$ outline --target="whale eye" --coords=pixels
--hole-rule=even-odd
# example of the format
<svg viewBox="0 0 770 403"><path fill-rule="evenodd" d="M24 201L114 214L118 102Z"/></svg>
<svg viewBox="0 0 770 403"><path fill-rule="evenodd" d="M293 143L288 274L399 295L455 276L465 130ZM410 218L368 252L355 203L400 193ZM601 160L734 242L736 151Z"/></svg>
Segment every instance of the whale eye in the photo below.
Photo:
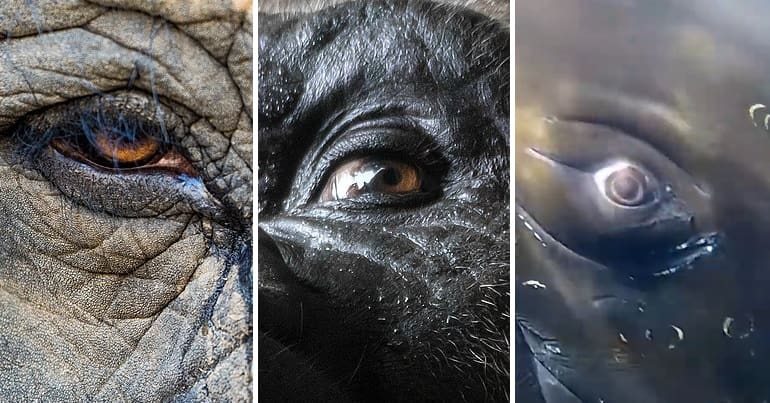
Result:
<svg viewBox="0 0 770 403"><path fill-rule="evenodd" d="M320 197L320 201L350 199L371 193L395 195L402 195L421 191L422 185L422 174L420 169L410 163L393 160L370 158L362 158L347 162L338 167L332 174L325 185Z"/></svg>
<svg viewBox="0 0 770 403"><path fill-rule="evenodd" d="M654 177L642 168L627 162L617 162L601 169L594 174L594 178L597 185L607 199L615 204L626 207L638 207L646 205L653 202L657 199L658 191L658 184Z"/></svg>

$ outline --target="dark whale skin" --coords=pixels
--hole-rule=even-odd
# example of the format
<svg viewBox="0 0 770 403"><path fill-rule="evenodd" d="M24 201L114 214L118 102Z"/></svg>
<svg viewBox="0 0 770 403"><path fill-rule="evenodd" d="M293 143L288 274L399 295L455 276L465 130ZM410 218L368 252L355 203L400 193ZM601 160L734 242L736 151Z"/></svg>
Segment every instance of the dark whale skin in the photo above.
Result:
<svg viewBox="0 0 770 403"><path fill-rule="evenodd" d="M770 354L769 270L770 222L770 138L764 124L770 95L770 25L766 23L770 10L759 1L729 3L707 2L586 0L581 1L516 1L515 187L516 191L515 327L517 400L537 402L759 402L770 400L770 369L765 358ZM617 160L636 162L660 183L658 194L673 197L640 209L622 209L607 202L594 181L596 171ZM685 226L664 228L663 218L675 203L693 219ZM627 229L657 214L653 224L629 237Z"/></svg>

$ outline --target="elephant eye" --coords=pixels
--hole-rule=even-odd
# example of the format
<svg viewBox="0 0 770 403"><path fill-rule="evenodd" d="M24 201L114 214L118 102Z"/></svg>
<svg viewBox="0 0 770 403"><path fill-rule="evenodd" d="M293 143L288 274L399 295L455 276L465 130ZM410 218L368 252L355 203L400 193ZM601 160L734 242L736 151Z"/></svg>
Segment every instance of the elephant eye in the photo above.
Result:
<svg viewBox="0 0 770 403"><path fill-rule="evenodd" d="M53 139L51 144L60 153L106 168L116 169L141 167L158 159L165 153L165 145L157 139L152 138L144 133L126 133L115 129L107 128L95 132L72 137L58 138Z"/></svg>
<svg viewBox="0 0 770 403"><path fill-rule="evenodd" d="M324 187L320 196L320 201L338 200L355 198L368 194L402 195L421 191L423 179L422 171L414 165L403 161L374 158L360 158L342 164L331 174Z"/></svg>
<svg viewBox="0 0 770 403"><path fill-rule="evenodd" d="M149 169L160 171L168 171L194 176L195 172L192 166L170 142L165 138L159 125L147 123L138 117L109 110L84 113L77 118L59 128L50 141L51 147L66 157L88 165L115 173L145 172Z"/></svg>
<svg viewBox="0 0 770 403"><path fill-rule="evenodd" d="M615 204L625 207L640 207L653 202L657 199L658 192L658 184L654 177L642 168L627 162L617 162L600 169L594 175L594 179L596 184L606 199Z"/></svg>

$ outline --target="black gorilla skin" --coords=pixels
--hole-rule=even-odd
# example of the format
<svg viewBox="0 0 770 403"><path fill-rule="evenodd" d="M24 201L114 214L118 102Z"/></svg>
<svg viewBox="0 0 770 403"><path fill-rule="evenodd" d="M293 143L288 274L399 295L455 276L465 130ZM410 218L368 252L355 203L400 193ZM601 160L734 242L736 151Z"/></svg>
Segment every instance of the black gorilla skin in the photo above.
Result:
<svg viewBox="0 0 770 403"><path fill-rule="evenodd" d="M505 401L508 395L509 258L508 133L509 34L506 27L487 16L458 7L425 2L366 2L345 3L310 13L293 15L259 14L259 23L259 314L259 391L265 401ZM385 156L418 165L435 186L424 193L401 196L369 194L359 198L320 202L317 197L333 169L348 158Z"/></svg>
<svg viewBox="0 0 770 403"><path fill-rule="evenodd" d="M770 53L766 4L752 1L724 3L706 1L582 1L517 1L516 130L516 365L517 399L528 402L760 402L770 400L768 285L770 182L770 148L763 107L751 119L749 107L770 101ZM692 213L692 226L649 227L634 233L622 232L636 222L630 214L604 214L595 205L617 213L579 170L591 172L620 157L641 163L661 183L670 184L672 199L659 205ZM683 253L669 250L646 260L640 247L682 242L688 231L697 236L718 232L715 252L696 259L672 275L652 275L683 261ZM622 235L623 242L616 242L607 234ZM629 256L621 260L619 247Z"/></svg>

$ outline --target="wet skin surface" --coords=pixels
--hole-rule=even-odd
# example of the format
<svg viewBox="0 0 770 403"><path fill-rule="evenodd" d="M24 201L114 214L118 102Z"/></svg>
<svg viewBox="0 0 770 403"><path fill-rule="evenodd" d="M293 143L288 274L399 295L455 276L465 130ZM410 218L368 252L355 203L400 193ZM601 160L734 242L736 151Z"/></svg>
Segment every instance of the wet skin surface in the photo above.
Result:
<svg viewBox="0 0 770 403"><path fill-rule="evenodd" d="M768 28L760 17L768 14L757 1L734 4L654 2L586 1L579 6L562 1L517 2L516 175L516 300L517 396L531 402L759 402L770 398L770 374L766 360L770 351L770 314L768 304L770 226L766 219L770 206L770 138L762 126L767 112L758 107L752 120L748 108L770 98Z"/></svg>
<svg viewBox="0 0 770 403"><path fill-rule="evenodd" d="M259 35L259 310L259 395L269 400L301 401L311 395L320 401L504 401L508 393L508 278L509 274L508 189L508 30L487 16L454 7L425 2L369 2L350 3L300 15L260 14ZM401 176L378 176L380 172L396 172Z"/></svg>
<svg viewBox="0 0 770 403"><path fill-rule="evenodd" d="M228 401L251 401L251 223L252 219L251 18L242 10L233 9L232 2L130 1L40 1L0 2L0 180L0 398L4 401L205 401L213 397Z"/></svg>

